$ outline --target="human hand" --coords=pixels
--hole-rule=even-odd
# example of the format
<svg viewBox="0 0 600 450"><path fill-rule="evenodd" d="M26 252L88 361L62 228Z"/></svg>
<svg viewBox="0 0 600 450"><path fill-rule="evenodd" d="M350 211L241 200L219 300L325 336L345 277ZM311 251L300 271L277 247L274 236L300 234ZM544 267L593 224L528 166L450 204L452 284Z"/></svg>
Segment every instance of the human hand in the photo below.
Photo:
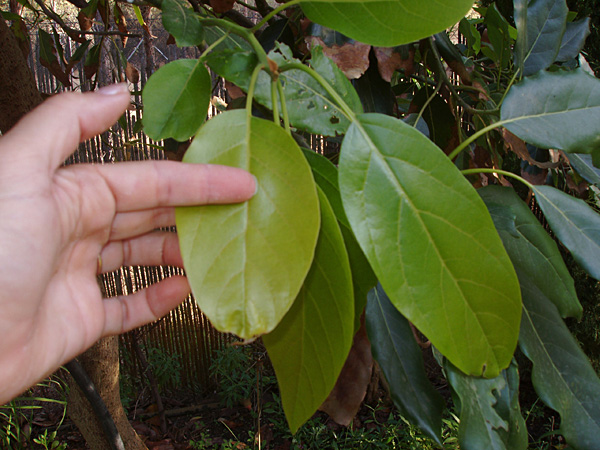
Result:
<svg viewBox="0 0 600 450"><path fill-rule="evenodd" d="M195 165L166 161L149 161L102 165L83 164L61 167L62 163L79 143L103 131L115 122L129 104L130 98L125 85L113 85L93 93L79 94L71 93L55 96L30 113L0 140L0 311L0 404L4 403L91 346L101 337L121 333L157 319L179 304L191 291L185 277L172 277L127 297L102 299L97 280L99 254L104 272L111 271L123 265L182 265L176 234L152 230L174 224L174 206L240 202L249 199L256 190L252 175L239 169L220 166Z"/></svg>

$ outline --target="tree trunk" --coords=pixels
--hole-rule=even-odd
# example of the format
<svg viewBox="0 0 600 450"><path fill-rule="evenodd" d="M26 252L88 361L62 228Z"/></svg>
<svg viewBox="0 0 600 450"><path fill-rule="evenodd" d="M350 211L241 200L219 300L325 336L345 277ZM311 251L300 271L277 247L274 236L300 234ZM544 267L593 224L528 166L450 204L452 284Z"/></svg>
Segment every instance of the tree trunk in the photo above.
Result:
<svg viewBox="0 0 600 450"><path fill-rule="evenodd" d="M16 124L21 117L43 101L37 86L34 77L12 32L0 14L0 132L5 133ZM119 392L119 371L118 342L116 336L102 341L79 358L104 400L122 438L127 450L148 450L130 425L121 404ZM79 427L90 448L106 450L108 448L97 420L88 416L92 413L88 403L75 383L71 381L70 386L69 408L71 418Z"/></svg>
<svg viewBox="0 0 600 450"><path fill-rule="evenodd" d="M130 424L122 406L119 389L119 369L118 336L112 336L101 340L77 359L86 371L109 410L125 446L126 450L147 450L147 448ZM110 448L98 419L92 410L89 403L83 393L75 383L70 383L71 388L67 404L69 416L80 430L91 450L105 450Z"/></svg>
<svg viewBox="0 0 600 450"><path fill-rule="evenodd" d="M5 133L17 123L19 119L36 106L42 102L42 97L37 88L36 83L15 37L0 14L0 132Z"/></svg>

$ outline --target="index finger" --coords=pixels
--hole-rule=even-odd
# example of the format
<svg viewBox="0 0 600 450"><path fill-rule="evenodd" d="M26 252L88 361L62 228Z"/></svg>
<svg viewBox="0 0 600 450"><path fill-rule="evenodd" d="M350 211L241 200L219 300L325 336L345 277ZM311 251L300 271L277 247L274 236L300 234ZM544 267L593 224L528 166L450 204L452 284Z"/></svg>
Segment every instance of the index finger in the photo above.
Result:
<svg viewBox="0 0 600 450"><path fill-rule="evenodd" d="M256 191L255 178L248 172L238 168L216 165L193 164L170 161L142 161L121 163L108 166L86 166L98 171L111 191L115 200L116 212L137 211L168 206L191 206L196 205L237 203L250 199ZM70 166L69 170L78 170L77 166Z"/></svg>

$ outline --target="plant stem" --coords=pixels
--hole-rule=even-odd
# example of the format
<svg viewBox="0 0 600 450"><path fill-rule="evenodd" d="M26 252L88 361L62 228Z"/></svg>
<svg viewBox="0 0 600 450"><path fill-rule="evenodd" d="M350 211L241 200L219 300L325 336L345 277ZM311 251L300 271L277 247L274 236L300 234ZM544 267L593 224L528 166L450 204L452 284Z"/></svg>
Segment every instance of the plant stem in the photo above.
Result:
<svg viewBox="0 0 600 450"><path fill-rule="evenodd" d="M258 64L254 70L252 74L247 95L246 104L246 108L247 120L249 123L252 116L252 105L254 94L255 89L258 77L260 72L264 67L262 64Z"/></svg>
<svg viewBox="0 0 600 450"><path fill-rule="evenodd" d="M300 70L305 72L318 82L326 91L327 93L339 107L340 111L352 122L356 121L356 115L342 98L320 74L311 68L303 64L294 62L290 62L279 67L279 73L294 69Z"/></svg>
<svg viewBox="0 0 600 450"><path fill-rule="evenodd" d="M263 48L254 35L252 31L234 23L226 20L211 18L200 18L201 25L212 26L216 26L224 28L230 32L239 36L246 40L250 44L257 56L261 65L267 70L272 79L276 77L276 75L270 71L267 55Z"/></svg>
<svg viewBox="0 0 600 450"><path fill-rule="evenodd" d="M489 173L500 174L517 180L521 182L526 185L529 189L533 190L534 186L523 178L522 177L511 172L499 169L489 168L474 168L472 169L466 169L461 171L462 174L465 175L480 173Z"/></svg>
<svg viewBox="0 0 600 450"><path fill-rule="evenodd" d="M268 14L250 30L254 32L258 30L273 17L278 14L282 11L291 6L298 4L302 0L291 0L288 2L283 4L276 8Z"/></svg>
<svg viewBox="0 0 600 450"><path fill-rule="evenodd" d="M429 45L434 55L434 60L436 64L437 73L439 74L442 80L449 90L451 94L466 111L470 114L494 114L498 112L498 109L488 110L478 109L474 108L464 101L464 99L459 95L454 86L448 77L441 61L441 57L433 40L433 37L429 37L428 41Z"/></svg>
<svg viewBox="0 0 600 450"><path fill-rule="evenodd" d="M279 113L278 99L277 92L277 82L279 81L272 80L271 83L271 96L272 104L273 120L276 124L280 124Z"/></svg>
<svg viewBox="0 0 600 450"><path fill-rule="evenodd" d="M279 78L277 81L277 88L281 105L282 115L284 124L284 128L287 133L291 135L290 123L289 122L289 117L286 104L284 90Z"/></svg>
<svg viewBox="0 0 600 450"><path fill-rule="evenodd" d="M209 53L228 37L230 33L226 33L228 34L225 34L206 48L203 52L199 58L200 61L203 61Z"/></svg>
<svg viewBox="0 0 600 450"><path fill-rule="evenodd" d="M507 122L499 121L493 123L478 131L472 135L456 147L448 156L452 160L463 150L471 143L486 133L499 127Z"/></svg>
<svg viewBox="0 0 600 450"><path fill-rule="evenodd" d="M441 88L443 84L444 83L440 80L437 85L432 94L427 99L420 110L415 122L413 126L416 128L425 110L433 100Z"/></svg>

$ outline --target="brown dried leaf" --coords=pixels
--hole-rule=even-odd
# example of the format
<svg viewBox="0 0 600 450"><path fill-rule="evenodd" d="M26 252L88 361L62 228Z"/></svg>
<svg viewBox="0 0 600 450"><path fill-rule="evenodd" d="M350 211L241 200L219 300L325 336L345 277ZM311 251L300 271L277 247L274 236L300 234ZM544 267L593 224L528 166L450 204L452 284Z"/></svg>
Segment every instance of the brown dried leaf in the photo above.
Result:
<svg viewBox="0 0 600 450"><path fill-rule="evenodd" d="M512 150L520 158L526 161L531 165L544 169L556 168L560 164L557 162L539 162L532 158L527 149L525 142L512 133L506 129L503 129L502 132L506 148Z"/></svg>
<svg viewBox="0 0 600 450"><path fill-rule="evenodd" d="M125 74L127 78L128 81L135 84L139 82L140 77L140 73L138 69L133 66L130 62L128 62L125 70Z"/></svg>
<svg viewBox="0 0 600 450"><path fill-rule="evenodd" d="M350 79L355 79L359 78L365 73L369 66L369 53L372 46L354 41L345 43L341 46L336 44L330 47L326 46L321 38L314 36L308 36L306 39L310 49L315 46L322 46L324 55L332 59L343 73Z"/></svg>
<svg viewBox="0 0 600 450"><path fill-rule="evenodd" d="M234 3L235 5L235 0L210 0L210 4L213 9L214 13L220 14L225 13L233 9Z"/></svg>
<svg viewBox="0 0 600 450"><path fill-rule="evenodd" d="M80 27L81 31L88 31L92 28L93 24L93 18L88 17L84 12L85 11L81 10L80 11L77 17Z"/></svg>
<svg viewBox="0 0 600 450"><path fill-rule="evenodd" d="M175 45L176 43L175 39L170 33L169 35L166 42L167 45Z"/></svg>
<svg viewBox="0 0 600 450"><path fill-rule="evenodd" d="M373 361L370 343L367 336L363 315L361 321L361 325L354 338L352 347L334 388L325 401L318 409L328 414L336 423L346 426L350 424L357 413L366 394L367 388L370 382L373 365Z"/></svg>
<svg viewBox="0 0 600 450"><path fill-rule="evenodd" d="M379 72L381 76L385 81L390 82L393 74L396 70L403 69L406 75L409 76L414 72L414 56L415 52L413 47L411 47L407 58L403 59L401 52L397 48L391 47L374 47L375 55L377 59Z"/></svg>

